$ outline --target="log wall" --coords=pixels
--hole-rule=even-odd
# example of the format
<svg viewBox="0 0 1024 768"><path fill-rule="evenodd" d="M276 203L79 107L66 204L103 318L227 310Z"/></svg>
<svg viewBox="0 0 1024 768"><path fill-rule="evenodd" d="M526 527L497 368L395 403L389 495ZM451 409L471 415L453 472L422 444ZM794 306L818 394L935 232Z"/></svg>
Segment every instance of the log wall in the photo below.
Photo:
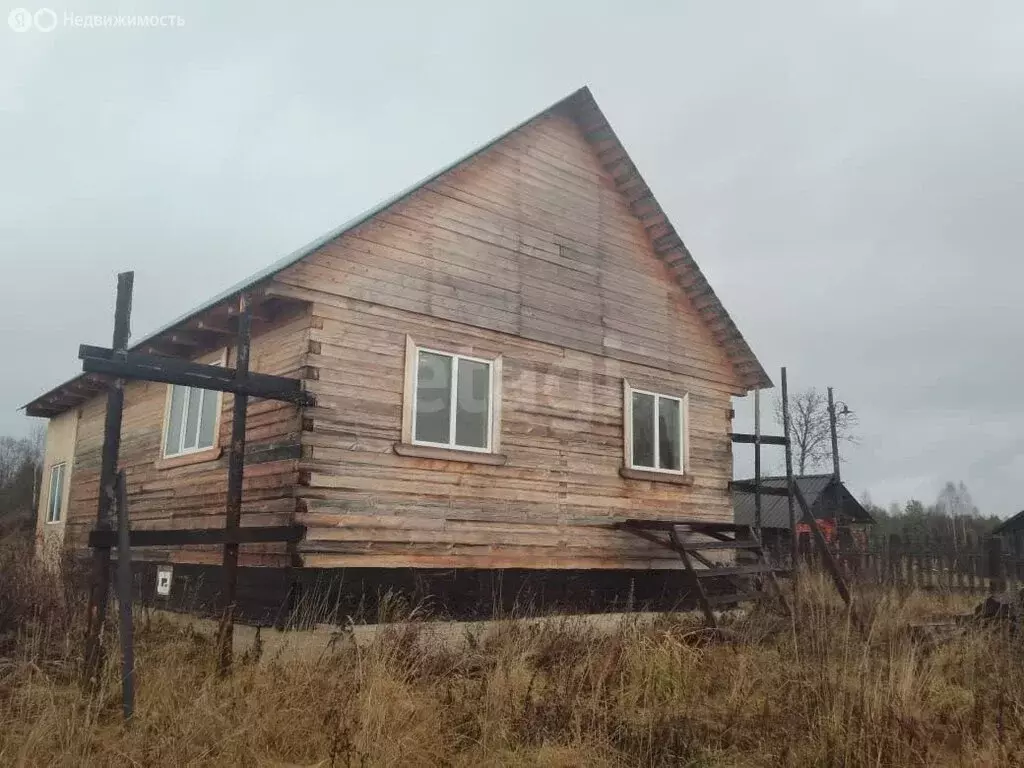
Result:
<svg viewBox="0 0 1024 768"><path fill-rule="evenodd" d="M271 291L311 303L312 326L306 363L317 375L307 385L317 395L318 407L306 411L299 495L305 505L297 520L310 528L300 550L307 567L679 568L679 558L609 526L623 517L732 519L728 482L731 478L730 397L745 392L731 364L669 272L572 119L553 114L535 122L276 276ZM421 345L483 357L503 356L501 466L396 455L393 445L401 439L406 336ZM690 486L620 478L623 461L623 377L636 387L690 397Z"/></svg>
<svg viewBox="0 0 1024 768"><path fill-rule="evenodd" d="M128 503L134 529L223 527L226 498L226 481L233 395L223 394L217 446L196 455L162 459L162 441L168 384L132 381L126 385L121 440L120 467L126 471ZM278 525L292 522L295 506L294 489L297 478L301 424L299 409L286 403L250 399L247 428L247 460L243 490L243 525ZM76 441L67 529L68 546L84 548L88 532L95 525L106 396L100 394L81 406ZM307 345L310 317L302 310L257 333L251 342L251 369L256 372L298 377ZM142 548L132 551L135 558L169 562L220 563L220 547L193 547L168 549ZM284 545L274 544L242 545L242 563L250 565L287 565ZM197 358L198 362L234 364L234 348L226 356L223 349Z"/></svg>

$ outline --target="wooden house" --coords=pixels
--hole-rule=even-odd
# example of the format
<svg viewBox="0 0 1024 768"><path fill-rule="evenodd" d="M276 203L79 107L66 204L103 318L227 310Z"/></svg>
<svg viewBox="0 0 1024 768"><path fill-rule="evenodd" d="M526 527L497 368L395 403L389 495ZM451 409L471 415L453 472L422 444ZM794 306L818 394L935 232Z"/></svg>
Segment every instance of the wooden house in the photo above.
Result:
<svg viewBox="0 0 1024 768"><path fill-rule="evenodd" d="M298 543L242 545L240 579L262 603L274 603L285 585L346 573L349 585L435 577L491 580L496 572L552 575L613 590L678 573L679 557L614 526L621 518L732 520L731 398L772 384L629 157L586 87L421 182L217 296L133 345L132 349L233 366L237 299L244 290L254 298L251 370L299 378L316 400L311 408L258 400L249 405L242 525L300 524L306 530ZM154 383L130 382L126 388L120 459L133 528L185 528L223 524L231 395ZM42 548L81 551L95 522L106 381L85 373L37 397L25 411L50 419L38 527ZM134 549L141 573L152 574L157 564L174 565L174 584L216 583L220 549L197 547Z"/></svg>
<svg viewBox="0 0 1024 768"><path fill-rule="evenodd" d="M858 536L865 526L875 522L870 514L841 481L830 474L815 475L796 475L793 479L803 493L811 513L818 522L826 541L840 547ZM789 517L789 502L788 497L764 494L761 500L761 514L762 540L771 551L783 554L789 551L791 536ZM755 495L747 490L733 490L735 522L747 525L755 525ZM784 476L762 477L761 482L765 488L786 489L788 479ZM810 526L800 521L802 514L798 505L795 512L798 521L796 528L797 536L810 536ZM738 482L747 487L753 483L753 479Z"/></svg>
<svg viewBox="0 0 1024 768"><path fill-rule="evenodd" d="M1005 550L1017 558L1024 557L1024 511L1021 511L1004 521L992 531L992 535L1002 537Z"/></svg>

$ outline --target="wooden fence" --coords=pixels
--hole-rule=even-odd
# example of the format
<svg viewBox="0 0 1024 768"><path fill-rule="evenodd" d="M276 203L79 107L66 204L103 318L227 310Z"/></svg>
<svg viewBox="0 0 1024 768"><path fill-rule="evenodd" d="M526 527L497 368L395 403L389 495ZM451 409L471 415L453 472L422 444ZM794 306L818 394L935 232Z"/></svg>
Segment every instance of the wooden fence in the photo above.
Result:
<svg viewBox="0 0 1024 768"><path fill-rule="evenodd" d="M1009 590L1015 593L1024 586L1024 553L1005 551L1003 539L992 537L976 542L972 546L955 548L935 542L907 542L893 535L887 540L863 541L845 549L841 548L834 550L835 557L844 576L853 582L882 584L900 587L981 593L997 593ZM801 536L799 549L803 558L812 563L818 559L810 541Z"/></svg>

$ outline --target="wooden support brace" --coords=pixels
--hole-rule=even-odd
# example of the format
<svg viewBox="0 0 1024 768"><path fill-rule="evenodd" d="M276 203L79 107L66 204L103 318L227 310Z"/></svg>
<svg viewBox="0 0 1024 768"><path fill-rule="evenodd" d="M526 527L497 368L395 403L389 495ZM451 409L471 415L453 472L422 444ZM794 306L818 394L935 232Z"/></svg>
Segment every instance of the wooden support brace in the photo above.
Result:
<svg viewBox="0 0 1024 768"><path fill-rule="evenodd" d="M798 485L794 483L793 488L795 497L803 513L803 521L808 523L822 556L822 560L828 570L838 592L848 607L853 611L852 597L833 556L818 522L811 512L805 497Z"/></svg>
<svg viewBox="0 0 1024 768"><path fill-rule="evenodd" d="M195 363L177 358L133 352L116 356L113 350L81 344L79 351L84 371L117 376L121 378L160 382L216 391L230 392L238 396L248 396L290 402L304 406L314 406L314 397L302 389L302 380L265 374L247 373L239 377L235 369L220 366Z"/></svg>

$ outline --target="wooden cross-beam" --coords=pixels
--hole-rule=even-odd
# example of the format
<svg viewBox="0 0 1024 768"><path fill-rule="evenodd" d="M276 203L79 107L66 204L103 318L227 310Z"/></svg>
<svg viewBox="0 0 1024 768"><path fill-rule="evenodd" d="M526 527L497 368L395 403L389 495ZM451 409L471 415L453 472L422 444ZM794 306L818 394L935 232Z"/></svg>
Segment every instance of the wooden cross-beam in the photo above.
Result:
<svg viewBox="0 0 1024 768"><path fill-rule="evenodd" d="M83 371L116 376L120 378L160 382L293 403L309 407L314 404L313 396L303 390L301 380L267 374L249 373L237 378L235 368L196 363L170 357L133 352L117 353L112 349L81 344L78 357L83 361Z"/></svg>
<svg viewBox="0 0 1024 768"><path fill-rule="evenodd" d="M786 446L787 440L785 436L765 435L761 435L742 433L730 433L730 437L733 443L755 444L759 443L763 445L781 445Z"/></svg>

